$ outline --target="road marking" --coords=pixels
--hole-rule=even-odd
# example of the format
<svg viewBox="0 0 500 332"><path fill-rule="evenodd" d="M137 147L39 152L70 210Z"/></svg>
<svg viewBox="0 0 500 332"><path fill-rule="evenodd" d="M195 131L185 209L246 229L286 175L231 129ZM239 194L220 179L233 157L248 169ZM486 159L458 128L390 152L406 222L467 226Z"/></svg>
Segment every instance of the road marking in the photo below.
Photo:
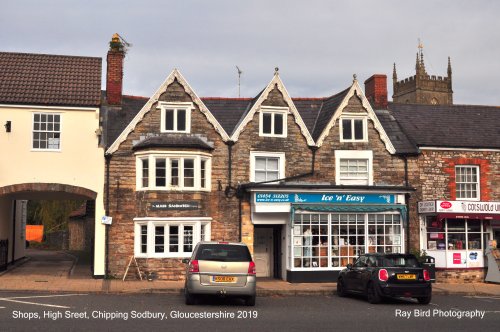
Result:
<svg viewBox="0 0 500 332"><path fill-rule="evenodd" d="M486 299L491 299L500 300L500 297L498 296L464 296L468 298Z"/></svg>
<svg viewBox="0 0 500 332"><path fill-rule="evenodd" d="M0 307L0 309L5 309L7 307Z"/></svg>
<svg viewBox="0 0 500 332"><path fill-rule="evenodd" d="M35 296L17 297L10 297L7 299L21 299L38 298L42 298L59 297L76 296L85 296L89 294L62 294L60 295L53 295Z"/></svg>
<svg viewBox="0 0 500 332"><path fill-rule="evenodd" d="M23 301L16 300L12 299L4 298L0 298L0 301L12 302L25 304L29 304L43 306L59 308L69 309L71 307L65 306L55 305L39 303Z"/></svg>

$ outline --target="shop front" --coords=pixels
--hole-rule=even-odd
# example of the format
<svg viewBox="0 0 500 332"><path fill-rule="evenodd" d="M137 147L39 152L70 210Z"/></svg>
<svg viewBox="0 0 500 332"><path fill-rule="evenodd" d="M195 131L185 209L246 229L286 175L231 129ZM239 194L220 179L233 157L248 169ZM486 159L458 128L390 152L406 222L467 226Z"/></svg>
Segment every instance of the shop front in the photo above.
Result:
<svg viewBox="0 0 500 332"><path fill-rule="evenodd" d="M474 275L482 278L484 274L485 262L484 255L489 240L493 239L495 226L500 220L500 202L460 201L443 201L438 200L418 202L418 209L421 225L421 246L429 256L434 256L436 263L436 270L441 271L449 271L442 276L458 279L470 277L466 272L480 271ZM452 271L457 271L461 275L452 275Z"/></svg>
<svg viewBox="0 0 500 332"><path fill-rule="evenodd" d="M400 253L405 251L406 215L405 195L400 193L388 193L358 192L354 193L338 192L276 192L252 191L252 223L257 227L261 227L264 223L282 225L281 232L282 240L279 248L273 248L282 254L274 256L281 260L281 278L291 282L328 282L335 281L339 273L348 263L353 263L358 255L369 252L385 252ZM261 242L256 231L255 243Z"/></svg>

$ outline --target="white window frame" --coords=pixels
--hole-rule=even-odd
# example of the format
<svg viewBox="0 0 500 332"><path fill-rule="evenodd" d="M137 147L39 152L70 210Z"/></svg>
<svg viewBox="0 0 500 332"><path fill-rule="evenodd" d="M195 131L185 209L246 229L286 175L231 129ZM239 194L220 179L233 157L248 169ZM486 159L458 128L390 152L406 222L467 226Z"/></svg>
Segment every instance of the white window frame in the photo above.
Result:
<svg viewBox="0 0 500 332"><path fill-rule="evenodd" d="M201 152L172 151L170 152L154 151L136 152L136 190L139 191L156 190L165 191L211 191L211 172L212 158L210 154ZM184 159L194 159L194 187L184 187ZM166 186L156 186L156 159L166 159ZM170 186L171 180L170 160L179 158L179 186ZM149 160L149 170L148 174L149 180L148 187L142 187L142 160L147 159ZM201 186L201 159L206 161L205 168L206 187Z"/></svg>
<svg viewBox="0 0 500 332"><path fill-rule="evenodd" d="M259 136L270 137L276 137L287 138L287 118L289 111L289 107L269 107L261 106L259 114ZM274 123L276 114L281 114L283 117L283 123L282 134L274 134ZM271 114L271 133L263 133L263 114Z"/></svg>
<svg viewBox="0 0 500 332"><path fill-rule="evenodd" d="M160 132L165 133L190 133L191 125L191 114L194 107L193 103L189 102L170 103L164 102L159 102L157 108L161 110L160 128ZM186 110L186 129L182 131L177 130L177 114L178 110ZM174 130L166 130L165 127L166 123L165 118L166 109L170 109L174 110Z"/></svg>
<svg viewBox="0 0 500 332"><path fill-rule="evenodd" d="M62 149L62 119L63 117L61 112L33 112L32 114L31 131L31 138L30 145L31 151L41 151L56 152L60 152ZM59 115L59 148L55 149L53 148L48 148L48 139L47 142L47 148L37 148L33 147L35 132L34 126L35 122L35 115ZM58 131L48 131L36 130L38 132L55 133Z"/></svg>
<svg viewBox="0 0 500 332"><path fill-rule="evenodd" d="M335 168L336 174L335 181L336 185L373 185L373 151L369 150L335 150ZM354 178L351 182L347 179L341 179L340 172L340 159L364 159L368 160L368 184L364 183L360 183L363 181L356 181Z"/></svg>
<svg viewBox="0 0 500 332"><path fill-rule="evenodd" d="M184 226L193 226L193 241L192 248L194 248L199 241L210 241L211 237L211 224L212 218L208 217L181 217L151 218L146 217L142 218L134 218L134 249L135 257L142 258L186 258L191 257L193 251L187 252L183 251L184 240L183 235L179 237L179 252L168 252L169 245L168 241L169 237L169 226L179 226L179 234L183 234ZM162 253L155 252L155 226L161 226L165 227L164 238L165 236L165 251ZM145 226L147 226L147 248L146 253L141 253L141 226ZM205 238L201 240L202 227L204 230L204 234Z"/></svg>
<svg viewBox="0 0 500 332"><path fill-rule="evenodd" d="M255 182L255 175L256 159L257 157L278 158L279 160L278 171L279 169L278 179L285 178L285 153L281 152L269 152L255 151L251 151L250 154L250 182ZM274 184L278 182L276 181L272 182L269 184Z"/></svg>
<svg viewBox="0 0 500 332"><path fill-rule="evenodd" d="M480 189L480 169L479 165L468 165L463 164L465 165L455 165L455 176L456 192L456 196L457 200L472 201L479 201L480 199L481 194ZM460 197L459 198L458 193L457 170L459 168L466 168L475 169L477 173L476 191L477 196L473 198ZM473 184L473 182L461 182L459 183L468 184Z"/></svg>
<svg viewBox="0 0 500 332"><path fill-rule="evenodd" d="M364 114L362 115L351 115L341 116L339 120L340 142L368 142L368 132L367 123L368 119L366 115ZM344 139L343 134L343 120L351 120L352 139ZM362 120L363 124L363 139L359 140L360 139L355 139L355 131L354 120Z"/></svg>

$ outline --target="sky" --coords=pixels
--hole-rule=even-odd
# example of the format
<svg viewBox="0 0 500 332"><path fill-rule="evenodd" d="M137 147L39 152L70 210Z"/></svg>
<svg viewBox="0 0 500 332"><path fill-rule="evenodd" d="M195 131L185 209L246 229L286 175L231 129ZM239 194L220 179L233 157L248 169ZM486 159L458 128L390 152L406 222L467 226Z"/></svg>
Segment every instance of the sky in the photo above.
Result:
<svg viewBox="0 0 500 332"><path fill-rule="evenodd" d="M103 77L106 69L105 61L111 36L116 32L132 45L127 52L124 67L124 94L150 97L174 68L178 68L199 96L238 97L238 77L236 66L241 67L241 97L253 97L270 82L276 66L291 97L325 97L341 91L351 85L354 73L361 84L373 74L387 74L389 99L392 94L392 69L395 62L399 80L414 75L418 40L422 43L426 69L430 75L446 76L447 60L450 55L453 72L454 104L500 105L500 1L430 0L409 1L403 0L327 0L298 1L294 0L219 0L178 1L164 0L0 0L0 51L92 56L103 58Z"/></svg>

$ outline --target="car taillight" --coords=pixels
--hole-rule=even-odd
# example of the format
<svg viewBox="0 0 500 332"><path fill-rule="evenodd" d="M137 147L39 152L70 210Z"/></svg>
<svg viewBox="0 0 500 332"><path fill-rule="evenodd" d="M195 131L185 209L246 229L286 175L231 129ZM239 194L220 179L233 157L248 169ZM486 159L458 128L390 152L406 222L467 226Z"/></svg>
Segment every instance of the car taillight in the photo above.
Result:
<svg viewBox="0 0 500 332"><path fill-rule="evenodd" d="M197 273L201 272L199 270L199 265L197 260L192 260L190 263L189 268L189 272L192 273Z"/></svg>
<svg viewBox="0 0 500 332"><path fill-rule="evenodd" d="M423 272L423 276L425 281L429 281L431 280L430 276L429 271L424 269Z"/></svg>
<svg viewBox="0 0 500 332"><path fill-rule="evenodd" d="M380 269L378 273L378 277L380 281L387 281L389 278L388 271L385 269Z"/></svg>
<svg viewBox="0 0 500 332"><path fill-rule="evenodd" d="M252 261L249 263L248 274L253 275L257 274L256 273L256 267L254 262Z"/></svg>

